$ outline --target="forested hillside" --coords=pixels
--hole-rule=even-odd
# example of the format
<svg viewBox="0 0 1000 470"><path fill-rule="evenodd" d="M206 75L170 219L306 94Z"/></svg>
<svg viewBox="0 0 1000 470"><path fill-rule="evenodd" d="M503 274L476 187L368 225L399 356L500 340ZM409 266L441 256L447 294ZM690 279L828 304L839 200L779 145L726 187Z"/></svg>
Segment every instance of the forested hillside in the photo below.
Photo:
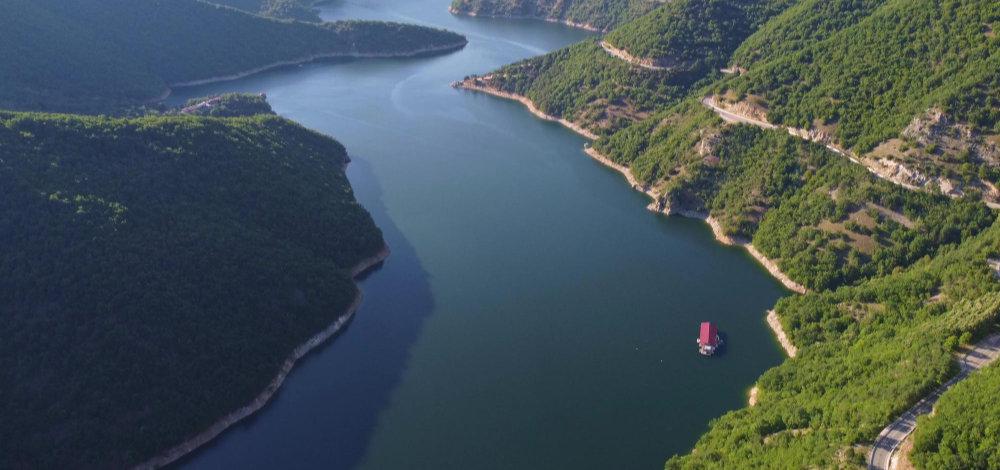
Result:
<svg viewBox="0 0 1000 470"><path fill-rule="evenodd" d="M259 15L282 19L287 19L312 22L322 22L316 9L311 6L314 2L310 0L202 0L211 3L228 6Z"/></svg>
<svg viewBox="0 0 1000 470"><path fill-rule="evenodd" d="M994 218L986 206L973 200L951 200L944 196L908 190L880 179L824 147L775 130L763 130L747 126L729 126L698 103L691 100L596 143L594 147L615 162L629 167L635 178L656 196L655 205L667 212L699 212L716 218L725 236L750 241L795 281L812 289L827 289L865 278L884 275L936 252L938 246L956 243L988 226Z"/></svg>
<svg viewBox="0 0 1000 470"><path fill-rule="evenodd" d="M1000 255L1000 226L985 202L998 203L1000 176L1000 45L995 32L1000 26L1000 3L994 0L762 0L758 1L676 0L613 30L607 36L467 79L466 83L527 97L541 110L598 134L589 151L626 169L636 187L652 197L651 210L710 218L722 239L747 243L808 293L780 300L775 310L800 354L761 377L756 406L732 412L714 421L691 453L670 459L667 468L832 468L860 466L880 429L955 372L951 354L959 343L995 327L1000 311L1000 285L987 261ZM990 427L954 399L941 401L947 413L919 432L914 462L927 468L987 467L996 458L991 438L956 425L966 419ZM986 376L953 392L967 396L971 387L995 395Z"/></svg>
<svg viewBox="0 0 1000 470"><path fill-rule="evenodd" d="M934 415L920 420L914 438L914 448L911 459L919 467L929 469L983 468L1000 468L1000 444L997 440L1000 435L1000 402L997 398L997 393L1000 389L1000 367L994 364L954 387L938 404Z"/></svg>
<svg viewBox="0 0 1000 470"><path fill-rule="evenodd" d="M657 59L674 67L697 68L707 67L716 69L725 64L733 50L762 24L794 3L794 0L680 0L670 2L635 21L622 25L607 36L606 41L618 48L626 49L632 56Z"/></svg>
<svg viewBox="0 0 1000 470"><path fill-rule="evenodd" d="M765 373L758 381L759 392L757 405L729 413L713 421L708 432L696 443L694 452L667 461L668 469L707 468L847 468L864 466L867 446L884 426L953 373L952 353L964 332L980 332L995 326L1000 305L1000 287L985 260L1000 253L1000 225L995 225L978 237L937 257L920 261L913 268L851 287L783 299L776 308L799 349L799 356Z"/></svg>
<svg viewBox="0 0 1000 470"><path fill-rule="evenodd" d="M451 9L453 13L483 16L543 19L562 22L590 29L605 31L617 25L638 17L659 5L663 0L453 0Z"/></svg>
<svg viewBox="0 0 1000 470"><path fill-rule="evenodd" d="M356 292L350 268L384 249L381 234L366 211L355 200L343 170L348 158L340 143L270 114L227 119L184 116L123 119L0 112L0 242L5 248L0 255L0 413L0 468L126 468L201 431L230 411L247 404L272 380L291 350L335 321L354 300Z"/></svg>
<svg viewBox="0 0 1000 470"><path fill-rule="evenodd" d="M6 7L7 13L0 18L0 107L12 109L104 112L154 99L176 84L238 74L276 64L333 56L402 56L455 49L464 45L465 39L457 34L419 26L374 22L346 22L314 24L273 20L194 0L12 0Z"/></svg>
<svg viewBox="0 0 1000 470"><path fill-rule="evenodd" d="M601 135L606 135L647 117L654 111L670 106L719 75L717 69L726 65L729 56L749 34L769 16L776 14L789 4L790 0L756 0L745 2L714 0L677 0L660 7L648 14L609 33L604 41L612 47L638 47L637 51L625 50L634 56L654 59L661 68L651 69L614 57L595 42L588 42L504 67L490 75L491 86L528 97L543 111L578 123Z"/></svg>

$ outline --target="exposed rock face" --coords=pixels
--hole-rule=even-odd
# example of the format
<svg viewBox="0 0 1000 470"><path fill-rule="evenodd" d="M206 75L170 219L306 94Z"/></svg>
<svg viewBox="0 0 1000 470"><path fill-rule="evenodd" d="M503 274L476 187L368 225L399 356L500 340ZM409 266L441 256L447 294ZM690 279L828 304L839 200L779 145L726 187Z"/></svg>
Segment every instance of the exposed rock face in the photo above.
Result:
<svg viewBox="0 0 1000 470"><path fill-rule="evenodd" d="M617 48L605 41L601 41L600 46L609 54L633 65L650 70L667 70L675 68L679 65L677 61L669 57L647 58L638 57L634 56L624 49Z"/></svg>
<svg viewBox="0 0 1000 470"><path fill-rule="evenodd" d="M714 157L717 159L715 152L722 140L719 131L711 128L707 133L705 129L700 129L700 139L697 145L697 149L699 156L707 158L710 157Z"/></svg>
<svg viewBox="0 0 1000 470"><path fill-rule="evenodd" d="M767 111L764 107L748 100L743 100L733 103L727 103L722 100L717 99L716 102L719 103L719 106L734 114L762 121L769 122Z"/></svg>
<svg viewBox="0 0 1000 470"><path fill-rule="evenodd" d="M924 188L931 182L930 178L916 170L912 169L897 161L885 158L872 160L869 168L877 175L903 185L919 188Z"/></svg>
<svg viewBox="0 0 1000 470"><path fill-rule="evenodd" d="M905 139L913 141L924 147L936 147L945 152L956 154L966 152L972 157L982 163L993 166L1000 166L1000 148L995 141L988 141L976 133L969 125L956 122L940 109L932 108L923 115L914 118L908 126L902 131L901 136Z"/></svg>
<svg viewBox="0 0 1000 470"><path fill-rule="evenodd" d="M732 103L716 95L703 98L702 104L714 109L725 121L750 124L769 129L780 128L797 137L820 144L856 163L863 165L874 175L909 189L936 192L955 198L978 192L986 203L1000 209L1000 190L989 181L969 172L968 163L995 167L1000 166L1000 136L977 134L971 126L956 122L940 109L932 109L917 117L901 132L900 139L892 139L883 143L873 151L861 157L839 145L829 126L804 129L779 126L768 122L766 107L751 98ZM712 164L711 152L704 150L708 144L704 141L699 143L699 152L707 164Z"/></svg>
<svg viewBox="0 0 1000 470"><path fill-rule="evenodd" d="M823 130L814 129L788 128L788 132L792 135L811 141L827 145L835 145L835 138L828 132Z"/></svg>

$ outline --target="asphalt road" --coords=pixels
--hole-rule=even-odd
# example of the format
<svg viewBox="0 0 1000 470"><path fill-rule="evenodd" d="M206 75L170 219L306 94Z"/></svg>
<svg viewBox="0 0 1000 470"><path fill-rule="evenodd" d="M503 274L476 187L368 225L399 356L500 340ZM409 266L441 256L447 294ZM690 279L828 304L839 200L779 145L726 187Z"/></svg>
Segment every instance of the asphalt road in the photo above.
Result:
<svg viewBox="0 0 1000 470"><path fill-rule="evenodd" d="M990 336L964 350L964 354L958 359L961 370L958 375L939 387L929 395L925 397L895 420L880 433L874 444L868 462L868 468L872 470L889 470L895 467L896 463L893 458L902 442L915 430L917 417L929 413L940 396L952 386L967 377L973 372L995 361L1000 355L1000 333Z"/></svg>

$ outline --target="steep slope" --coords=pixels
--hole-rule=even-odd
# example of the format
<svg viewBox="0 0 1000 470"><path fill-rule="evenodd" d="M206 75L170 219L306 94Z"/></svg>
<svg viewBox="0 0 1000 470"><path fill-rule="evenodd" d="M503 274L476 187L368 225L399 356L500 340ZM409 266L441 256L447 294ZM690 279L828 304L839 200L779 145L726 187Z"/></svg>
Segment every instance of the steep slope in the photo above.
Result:
<svg viewBox="0 0 1000 470"><path fill-rule="evenodd" d="M0 241L5 246L0 261L0 416L0 438L4 443L0 466L4 468L120 468L134 465L198 433L233 410L249 404L272 381L294 349L336 321L357 299L351 271L383 255L384 241L369 215L355 200L343 170L348 158L340 143L277 117L265 115L238 118L154 117L126 120L91 117L0 112Z"/></svg>
<svg viewBox="0 0 1000 470"><path fill-rule="evenodd" d="M808 288L809 292L779 301L776 314L798 351L797 357L766 373L757 384L756 405L718 418L689 454L670 459L667 468L831 468L863 465L870 444L885 425L955 373L951 354L962 339L978 335L996 323L1000 309L1000 288L987 261L1000 259L1000 226L984 202L1000 203L999 103L998 24L1000 2L964 0L802 0L795 2L677 1L617 28L605 37L464 81L471 88L498 90L530 99L541 111L598 134L586 153L626 174L629 184L653 198L650 210L708 219L720 241L743 244L787 285ZM945 462L982 462L991 457L989 437L963 431L952 423L978 422L973 409L954 406L941 424L933 425L914 460L935 468Z"/></svg>
<svg viewBox="0 0 1000 470"><path fill-rule="evenodd" d="M965 468L997 468L1000 464L1000 446L995 440L1000 431L1000 401L995 399L1000 386L1000 366L994 364L957 385L938 402L934 415L920 418L914 437L914 448L910 459L921 468L934 469Z"/></svg>
<svg viewBox="0 0 1000 470"><path fill-rule="evenodd" d="M717 69L728 60L730 54L738 47L740 43L769 19L793 4L794 0L741 1L733 0L687 0L669 2L651 13L617 28L607 36L606 42L619 49L627 51L631 56L651 59L665 67L681 67L693 69Z"/></svg>
<svg viewBox="0 0 1000 470"><path fill-rule="evenodd" d="M545 112L574 122L600 135L606 135L647 117L654 111L673 105L690 92L718 76L718 69L724 66L733 50L767 17L778 13L788 4L788 0L755 0L744 2L709 0L678 0L664 5L646 15L611 32L604 41L583 43L546 55L510 65L488 75L490 86L506 92L526 96ZM633 51L627 47L640 47Z"/></svg>
<svg viewBox="0 0 1000 470"><path fill-rule="evenodd" d="M466 40L457 34L424 27L374 22L342 22L322 25L272 20L193 0L164 1L160 0L12 0L7 14L0 18L0 34L4 40L0 53L0 107L31 110L107 111L153 99L177 84L233 75L281 64L324 57L403 56L450 50L463 46Z"/></svg>
<svg viewBox="0 0 1000 470"><path fill-rule="evenodd" d="M528 97L542 110L605 136L672 104L694 89L736 114L788 128L791 133L837 148L883 177L898 184L959 197L970 194L1000 205L1000 132L997 128L1000 105L1000 54L995 29L1000 27L997 2L872 0L860 1L740 2L691 0L672 2L611 32L599 47L582 45L509 66L488 75L491 87ZM725 66L728 78L713 71Z"/></svg>
<svg viewBox="0 0 1000 470"><path fill-rule="evenodd" d="M450 11L456 14L479 16L518 18L533 18L565 23L574 26L597 31L606 31L617 25L638 17L656 7L663 0L453 0Z"/></svg>
<svg viewBox="0 0 1000 470"><path fill-rule="evenodd" d="M888 422L954 373L952 354L962 333L988 330L997 320L1000 309L1000 287L985 260L1000 252L1000 225L995 225L980 236L932 260L923 260L911 269L851 287L783 299L776 308L799 350L797 357L765 373L758 382L757 405L728 413L712 422L709 430L696 444L693 452L667 461L667 469L706 468L846 468L864 465L866 445Z"/></svg>
<svg viewBox="0 0 1000 470"><path fill-rule="evenodd" d="M973 193L999 203L1000 158L1000 43L991 31L1000 26L1000 2L968 1L861 2L864 8L853 8L854 2L831 2L821 9L798 8L747 41L735 55L733 62L749 70L743 75L716 85L715 93L729 92L733 102L776 124L800 129L800 133L853 154L871 169L898 183L957 196ZM794 39L788 43L777 43L773 38L784 34ZM742 101L751 96L754 102Z"/></svg>
<svg viewBox="0 0 1000 470"><path fill-rule="evenodd" d="M666 213L710 215L724 238L749 241L794 281L809 288L822 290L890 273L896 268L910 265L925 255L933 255L940 246L957 243L990 225L993 216L983 204L970 200L950 200L943 196L910 191L880 179L824 147L777 131L725 123L695 101L689 101L594 144L593 149L617 164L628 167L636 182L655 200L650 208Z"/></svg>

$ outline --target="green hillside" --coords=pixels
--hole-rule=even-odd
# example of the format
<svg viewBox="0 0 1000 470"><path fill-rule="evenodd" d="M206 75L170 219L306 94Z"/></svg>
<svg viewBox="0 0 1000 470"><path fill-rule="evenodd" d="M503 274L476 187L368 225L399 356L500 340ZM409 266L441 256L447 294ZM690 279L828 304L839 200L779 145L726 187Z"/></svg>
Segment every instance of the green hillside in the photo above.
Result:
<svg viewBox="0 0 1000 470"><path fill-rule="evenodd" d="M451 8L453 12L483 16L546 19L567 22L578 25L584 25L592 29L607 30L617 25L636 18L651 10L661 3L661 0L453 0Z"/></svg>
<svg viewBox="0 0 1000 470"><path fill-rule="evenodd" d="M1000 434L1000 400L996 399L1000 384L1000 367L993 365L958 384L939 401L934 415L920 419L914 437L914 449L911 460L921 468L934 469L975 468L1000 468L1000 443L996 442Z"/></svg>
<svg viewBox="0 0 1000 470"><path fill-rule="evenodd" d="M867 447L881 428L954 373L951 355L962 333L987 329L997 321L1000 308L1000 287L985 260L1000 253L1000 225L995 225L982 235L935 258L922 260L911 269L851 287L783 299L777 306L783 324L799 348L799 356L767 372L758 381L758 405L728 413L713 421L708 432L698 440L692 453L667 461L667 469L724 468L857 468L864 465Z"/></svg>
<svg viewBox="0 0 1000 470"><path fill-rule="evenodd" d="M588 42L504 67L492 74L492 85L502 90L527 96L546 112L578 123L601 135L606 135L647 117L654 111L673 105L693 90L719 76L717 69L725 66L731 53L766 17L776 14L788 4L789 0L755 0L751 2L726 2L718 0L679 0L667 4L632 22L623 25L608 34L605 40L614 47L623 48L636 57L662 59L669 64L664 70L651 70L611 56L596 43Z"/></svg>
<svg viewBox="0 0 1000 470"><path fill-rule="evenodd" d="M104 112L154 99L174 84L236 74L282 62L304 60L325 55L407 55L432 50L443 51L463 46L465 39L457 34L425 27L375 22L345 22L318 24L276 21L193 0L14 0L7 6L8 14L0 17L0 107L21 110Z"/></svg>
<svg viewBox="0 0 1000 470"><path fill-rule="evenodd" d="M269 114L241 118L151 117L127 120L106 118L0 112L0 241L6 248L0 255L0 384L0 439L4 442L0 468L122 468L134 465L200 431L226 413L244 405L264 389L294 347L331 324L352 301L357 291L348 268L383 249L382 235L368 214L355 200L343 169L348 157L339 142Z"/></svg>
<svg viewBox="0 0 1000 470"><path fill-rule="evenodd" d="M873 176L863 168L817 145L776 130L763 130L748 126L728 126L697 102L692 100L596 143L595 148L619 164L630 167L633 175L657 194L657 203L664 209L705 213L718 220L724 234L732 238L751 241L792 279L811 289L827 289L890 273L938 251L940 246L958 243L988 226L994 218L986 206L973 200L951 200L944 196L908 190Z"/></svg>
<svg viewBox="0 0 1000 470"><path fill-rule="evenodd" d="M614 29L601 41L589 41L470 79L478 84L529 97L544 112L576 122L600 136L591 147L627 169L654 200L652 207L670 213L710 215L729 239L749 242L810 293L781 300L775 309L800 354L760 378L758 404L715 419L691 452L668 460L667 468L851 468L863 465L868 447L884 425L955 373L951 355L957 344L994 326L1000 313L1000 286L986 261L1000 256L1000 226L983 201L1000 202L1000 61L1000 3L994 0L831 0L765 1L677 0ZM971 414L982 408L958 403L973 392L996 395L994 383L985 375L952 392L960 397L942 401L943 417L923 420L913 461L923 468L989 467L995 459L992 436L960 426L965 421L992 427L991 421ZM727 124L701 101L708 96L738 115L778 127ZM779 126L801 128L794 137Z"/></svg>
<svg viewBox="0 0 1000 470"><path fill-rule="evenodd" d="M741 43L762 24L794 3L794 0L679 0L670 2L637 20L622 25L607 36L606 41L618 48L624 49L636 57L653 58L668 62L674 67L697 68L719 68L725 65L730 55Z"/></svg>
<svg viewBox="0 0 1000 470"><path fill-rule="evenodd" d="M486 76L490 86L508 92L527 96L544 112L571 120L599 134L606 134L649 116L656 109L674 103L686 94L699 77L686 71L656 72L633 66L606 53L596 41L589 40L558 51L506 66Z"/></svg>
<svg viewBox="0 0 1000 470"><path fill-rule="evenodd" d="M807 128L817 123L835 126L834 136L846 146L865 151L898 134L913 118L933 106L942 106L954 119L971 124L976 130L1000 134L1000 40L987 32L1000 25L1000 2L970 0L930 1L885 1L860 21L853 2L836 2L851 13L828 15L831 7L814 10L795 21L796 26L764 29L737 54L736 60L749 69L748 74L720 85L732 88L740 93L762 96L772 122ZM800 42L796 48L775 44L771 52L768 47L779 34L789 32L796 37L815 30L826 31L828 36L812 33L812 40Z"/></svg>

